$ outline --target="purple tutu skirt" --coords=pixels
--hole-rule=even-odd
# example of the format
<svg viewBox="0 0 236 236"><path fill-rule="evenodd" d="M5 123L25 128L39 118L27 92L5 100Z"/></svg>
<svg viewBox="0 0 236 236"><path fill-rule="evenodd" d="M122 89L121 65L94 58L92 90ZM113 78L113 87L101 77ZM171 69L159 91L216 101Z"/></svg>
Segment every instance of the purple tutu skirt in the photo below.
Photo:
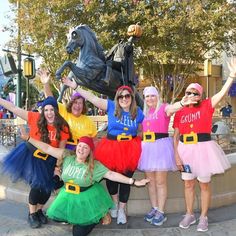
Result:
<svg viewBox="0 0 236 236"><path fill-rule="evenodd" d="M178 148L178 152L183 164L189 164L192 172L195 176L202 177L207 177L216 174L225 173L223 172L231 167L231 166L224 152L220 146L214 141L208 141L204 142L199 142L196 144L185 144L181 142L179 142Z"/></svg>
<svg viewBox="0 0 236 236"><path fill-rule="evenodd" d="M46 160L41 159L34 156L33 154L36 148L28 143L24 142L21 143L15 148L4 158L3 163L3 173L10 175L13 182L20 180L24 181L32 187L36 188L40 188L46 191L51 191L54 187L53 174L54 176L54 170L56 163L56 158L52 157L53 156L48 156Z"/></svg>
<svg viewBox="0 0 236 236"><path fill-rule="evenodd" d="M175 171L177 170L176 161L175 163L174 153L173 138L171 137L165 137L167 138L163 138L155 140L155 142L146 142L142 141L142 149L141 156L139 161L138 168L139 170L147 172L160 171Z"/></svg>

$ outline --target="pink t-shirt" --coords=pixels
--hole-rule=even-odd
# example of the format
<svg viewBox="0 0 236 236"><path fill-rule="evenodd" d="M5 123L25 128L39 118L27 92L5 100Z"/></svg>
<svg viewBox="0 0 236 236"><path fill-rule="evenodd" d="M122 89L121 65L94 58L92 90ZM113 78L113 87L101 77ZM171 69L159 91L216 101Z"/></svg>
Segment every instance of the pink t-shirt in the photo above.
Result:
<svg viewBox="0 0 236 236"><path fill-rule="evenodd" d="M199 106L193 107L185 107L179 111L177 112L176 112L173 125L173 128L179 128L180 134L189 134L190 132L199 133L211 133L212 123L212 117L214 112L214 108L212 106L211 99L206 99L201 102Z"/></svg>
<svg viewBox="0 0 236 236"><path fill-rule="evenodd" d="M166 104L162 104L159 109L156 113L154 113L155 109L151 109L149 110L149 114L145 117L142 123L143 132L152 131L150 132L161 133L168 133L168 128L170 120L170 117L166 115L165 109L168 104L164 103Z"/></svg>

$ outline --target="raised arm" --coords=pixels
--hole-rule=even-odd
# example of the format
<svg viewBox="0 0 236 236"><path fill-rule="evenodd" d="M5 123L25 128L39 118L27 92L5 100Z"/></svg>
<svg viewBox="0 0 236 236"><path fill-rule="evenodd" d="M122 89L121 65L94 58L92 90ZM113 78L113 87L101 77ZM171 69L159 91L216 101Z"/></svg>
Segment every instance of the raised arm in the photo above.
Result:
<svg viewBox="0 0 236 236"><path fill-rule="evenodd" d="M0 105L7 109L8 110L12 112L17 116L23 119L24 120L28 121L28 111L25 110L16 106L12 103L8 101L1 98L0 99Z"/></svg>
<svg viewBox="0 0 236 236"><path fill-rule="evenodd" d="M112 181L128 184L138 186L144 186L151 180L147 179L135 180L135 179L127 177L119 173L112 171L108 171L104 176L104 178L106 178Z"/></svg>
<svg viewBox="0 0 236 236"><path fill-rule="evenodd" d="M179 110L183 108L183 107L188 105L197 103L196 101L192 101L192 97L185 96L181 99L182 100L174 103L175 104L170 104L166 106L165 113L166 111L167 116L171 116L172 115Z"/></svg>
<svg viewBox="0 0 236 236"><path fill-rule="evenodd" d="M107 100L105 99L100 98L95 95L89 91L85 90L78 86L76 82L68 79L69 78L62 78L62 82L68 86L79 92L83 97L97 107L103 110L107 110Z"/></svg>
<svg viewBox="0 0 236 236"><path fill-rule="evenodd" d="M228 91L234 80L236 80L236 57L235 57L231 59L232 60L228 63L229 72L230 70L229 76L225 83L220 91L211 98L212 106L212 107L216 107L216 106L221 100Z"/></svg>
<svg viewBox="0 0 236 236"><path fill-rule="evenodd" d="M41 82L43 85L44 93L45 97L52 96L53 96L53 94L50 87L50 73L45 69L40 69L38 72L38 74L40 78Z"/></svg>

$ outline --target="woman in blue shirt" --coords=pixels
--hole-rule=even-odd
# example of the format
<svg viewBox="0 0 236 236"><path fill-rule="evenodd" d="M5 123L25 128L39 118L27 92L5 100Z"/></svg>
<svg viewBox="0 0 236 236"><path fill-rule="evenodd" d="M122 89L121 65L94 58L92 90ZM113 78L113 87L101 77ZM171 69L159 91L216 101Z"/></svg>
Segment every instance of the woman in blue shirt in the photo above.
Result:
<svg viewBox="0 0 236 236"><path fill-rule="evenodd" d="M137 134L143 120L144 116L140 108L136 104L134 93L130 87L126 86L122 86L117 89L114 101L100 98L90 92L78 87L75 81L74 82L64 77L63 82L70 87L77 90L83 97L92 103L97 107L107 112L108 116L108 129L107 136L103 138L98 144L95 153L95 158L111 170L118 172L128 177L132 177L137 167L141 152L141 138ZM115 182L108 180L106 182L108 190L112 197L114 203L114 207L110 211L112 218L117 218L117 224L123 224L127 223L127 217L125 211L130 192L130 185Z"/></svg>

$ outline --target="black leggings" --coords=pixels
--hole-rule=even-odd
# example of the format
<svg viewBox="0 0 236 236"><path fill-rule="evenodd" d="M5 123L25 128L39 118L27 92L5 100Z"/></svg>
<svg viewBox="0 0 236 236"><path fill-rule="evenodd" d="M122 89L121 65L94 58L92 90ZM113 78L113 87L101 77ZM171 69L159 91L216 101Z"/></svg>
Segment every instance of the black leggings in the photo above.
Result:
<svg viewBox="0 0 236 236"><path fill-rule="evenodd" d="M123 203L127 203L128 199L129 199L130 191L130 186L129 184L125 184L117 182L116 182L106 179L106 184L108 191L111 194L109 195L114 195L118 194L118 188L119 190L119 201ZM125 173L121 173L124 175L131 178L133 176L134 172L129 171Z"/></svg>
<svg viewBox="0 0 236 236"><path fill-rule="evenodd" d="M73 236L85 236L89 234L93 229L96 225L97 224L92 224L90 225L83 226L79 225L74 225L73 227L73 231L72 229Z"/></svg>
<svg viewBox="0 0 236 236"><path fill-rule="evenodd" d="M37 188L31 188L29 195L29 204L34 205L40 204L43 205L47 202L50 197L51 193L52 192L46 192L45 190Z"/></svg>

